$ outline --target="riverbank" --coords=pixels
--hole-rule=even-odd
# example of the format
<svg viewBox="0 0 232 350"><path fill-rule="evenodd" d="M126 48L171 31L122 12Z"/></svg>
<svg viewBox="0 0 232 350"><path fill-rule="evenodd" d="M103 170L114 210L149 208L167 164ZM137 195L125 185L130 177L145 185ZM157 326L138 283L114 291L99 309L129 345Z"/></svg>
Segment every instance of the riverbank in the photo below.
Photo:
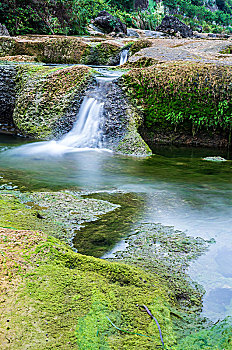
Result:
<svg viewBox="0 0 232 350"><path fill-rule="evenodd" d="M67 220L67 214L72 217L71 224L77 219L73 212L78 211L78 221L95 220L96 212L91 218L91 208L100 206L99 213L104 220L103 204L106 210L117 210L117 206L100 200L78 198L79 209L74 202L75 197L67 192L33 193L28 203L28 195L12 190L1 190L0 250L1 254L1 312L4 316L1 320L0 340L6 349L24 349L25 345L32 349L51 349L55 347L75 349L97 349L102 346L111 349L133 349L138 346L142 349L159 349L161 342L157 327L146 312L142 312L138 306L145 304L157 319L161 327L164 341L167 347L179 350L182 343L188 350L187 344L196 343L202 338L201 331L205 334L204 339L210 344L210 336L214 337L215 345L221 339L210 321L199 318L202 304L203 289L192 282L186 273L188 265L206 251L209 245L215 243L189 237L184 234L158 225L143 225L137 228L136 236L130 236L128 249L118 254L113 261L98 259L73 252L65 243L43 232L49 232L56 236L60 229L64 230ZM223 345L225 349L230 349L230 319L219 325L226 334ZM69 229L65 228L62 239L69 240ZM128 332L120 332L111 324L108 318L119 328ZM54 208L48 208L48 203L53 204ZM65 204L67 210L61 211ZM138 333L146 336L137 335L132 333ZM81 214L81 205L84 210Z"/></svg>

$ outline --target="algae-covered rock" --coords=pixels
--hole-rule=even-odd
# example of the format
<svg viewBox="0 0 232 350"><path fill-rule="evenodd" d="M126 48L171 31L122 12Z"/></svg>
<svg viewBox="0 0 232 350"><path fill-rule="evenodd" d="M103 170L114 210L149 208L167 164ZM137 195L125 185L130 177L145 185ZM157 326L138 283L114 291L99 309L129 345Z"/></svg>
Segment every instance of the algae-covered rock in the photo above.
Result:
<svg viewBox="0 0 232 350"><path fill-rule="evenodd" d="M127 110L128 120L128 124L124 135L120 141L116 148L116 151L125 154L139 156L148 156L152 154L152 152L148 145L146 143L142 138L138 131L139 127L142 122L142 121L138 114L134 111L132 107Z"/></svg>
<svg viewBox="0 0 232 350"><path fill-rule="evenodd" d="M77 100L76 106L78 103L78 99L81 99L82 90L86 87L91 76L91 70L85 66L63 67L55 68L40 66L27 65L18 67L17 88L17 97L13 117L14 122L22 135L27 136L31 136L40 139L50 139L65 131L62 125L66 116L69 111L72 101ZM70 130L75 120L71 119L67 124ZM75 118L78 115L71 116Z"/></svg>

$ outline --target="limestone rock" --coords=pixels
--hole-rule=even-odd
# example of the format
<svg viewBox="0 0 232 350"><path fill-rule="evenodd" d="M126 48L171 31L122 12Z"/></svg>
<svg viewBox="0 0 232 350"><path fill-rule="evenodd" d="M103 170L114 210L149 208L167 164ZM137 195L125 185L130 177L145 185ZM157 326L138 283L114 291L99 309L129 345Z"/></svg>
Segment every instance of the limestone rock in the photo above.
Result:
<svg viewBox="0 0 232 350"><path fill-rule="evenodd" d="M180 35L184 38L191 37L193 36L193 32L192 29L182 22L177 18L173 16L165 16L162 21L161 25L156 28L157 31L160 31L165 33L174 35L175 34L179 32Z"/></svg>
<svg viewBox="0 0 232 350"><path fill-rule="evenodd" d="M0 22L0 36L10 36L10 35L5 25L2 25Z"/></svg>
<svg viewBox="0 0 232 350"><path fill-rule="evenodd" d="M102 11L98 13L97 17L93 20L93 24L100 28L104 30L104 32L109 33L113 32L118 33L122 33L127 34L127 29L126 25L121 22L118 18L113 16L106 11Z"/></svg>

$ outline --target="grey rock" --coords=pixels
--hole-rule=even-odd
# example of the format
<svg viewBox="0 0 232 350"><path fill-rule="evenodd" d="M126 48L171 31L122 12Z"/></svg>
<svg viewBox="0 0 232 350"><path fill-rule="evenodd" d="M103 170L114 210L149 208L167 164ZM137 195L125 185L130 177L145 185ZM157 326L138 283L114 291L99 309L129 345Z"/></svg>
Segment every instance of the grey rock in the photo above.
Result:
<svg viewBox="0 0 232 350"><path fill-rule="evenodd" d="M89 32L89 33L94 35L99 34L104 35L105 33L101 30L92 24L89 24L88 28L87 28Z"/></svg>
<svg viewBox="0 0 232 350"><path fill-rule="evenodd" d="M213 33L209 33L208 36L208 37L215 38L217 37L217 35Z"/></svg>
<svg viewBox="0 0 232 350"><path fill-rule="evenodd" d="M162 21L161 25L156 28L157 31L163 32L169 34L174 35L177 33L184 38L191 37L193 37L193 33L192 29L182 22L177 18L173 16L165 16Z"/></svg>
<svg viewBox="0 0 232 350"><path fill-rule="evenodd" d="M0 36L10 36L10 35L5 25L2 25L0 22Z"/></svg>
<svg viewBox="0 0 232 350"><path fill-rule="evenodd" d="M145 30L144 32L146 37L150 37L159 38L165 36L165 33L158 31Z"/></svg>
<svg viewBox="0 0 232 350"><path fill-rule="evenodd" d="M112 15L106 11L102 11L98 13L97 17L93 20L93 24L101 29L106 33L111 33L113 32L118 33L122 33L127 34L127 26L123 23L120 20L120 19Z"/></svg>
<svg viewBox="0 0 232 350"><path fill-rule="evenodd" d="M132 37L140 37L138 33L134 30L130 28L128 28L127 31L127 36Z"/></svg>

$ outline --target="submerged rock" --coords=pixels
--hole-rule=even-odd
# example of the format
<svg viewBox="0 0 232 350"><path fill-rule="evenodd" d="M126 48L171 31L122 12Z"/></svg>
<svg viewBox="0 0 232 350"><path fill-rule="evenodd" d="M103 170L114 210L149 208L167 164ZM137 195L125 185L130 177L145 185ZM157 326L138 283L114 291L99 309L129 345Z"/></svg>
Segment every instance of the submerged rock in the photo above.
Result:
<svg viewBox="0 0 232 350"><path fill-rule="evenodd" d="M93 20L93 24L100 28L104 30L104 32L109 33L113 32L118 33L122 33L127 34L127 28L125 24L120 21L120 19L112 15L106 11L102 11L98 13L97 17Z"/></svg>
<svg viewBox="0 0 232 350"><path fill-rule="evenodd" d="M193 32L191 28L186 25L186 24L182 22L177 18L173 16L165 16L162 21L161 25L160 25L155 29L158 31L173 35L178 33L184 38L191 37L193 36Z"/></svg>

